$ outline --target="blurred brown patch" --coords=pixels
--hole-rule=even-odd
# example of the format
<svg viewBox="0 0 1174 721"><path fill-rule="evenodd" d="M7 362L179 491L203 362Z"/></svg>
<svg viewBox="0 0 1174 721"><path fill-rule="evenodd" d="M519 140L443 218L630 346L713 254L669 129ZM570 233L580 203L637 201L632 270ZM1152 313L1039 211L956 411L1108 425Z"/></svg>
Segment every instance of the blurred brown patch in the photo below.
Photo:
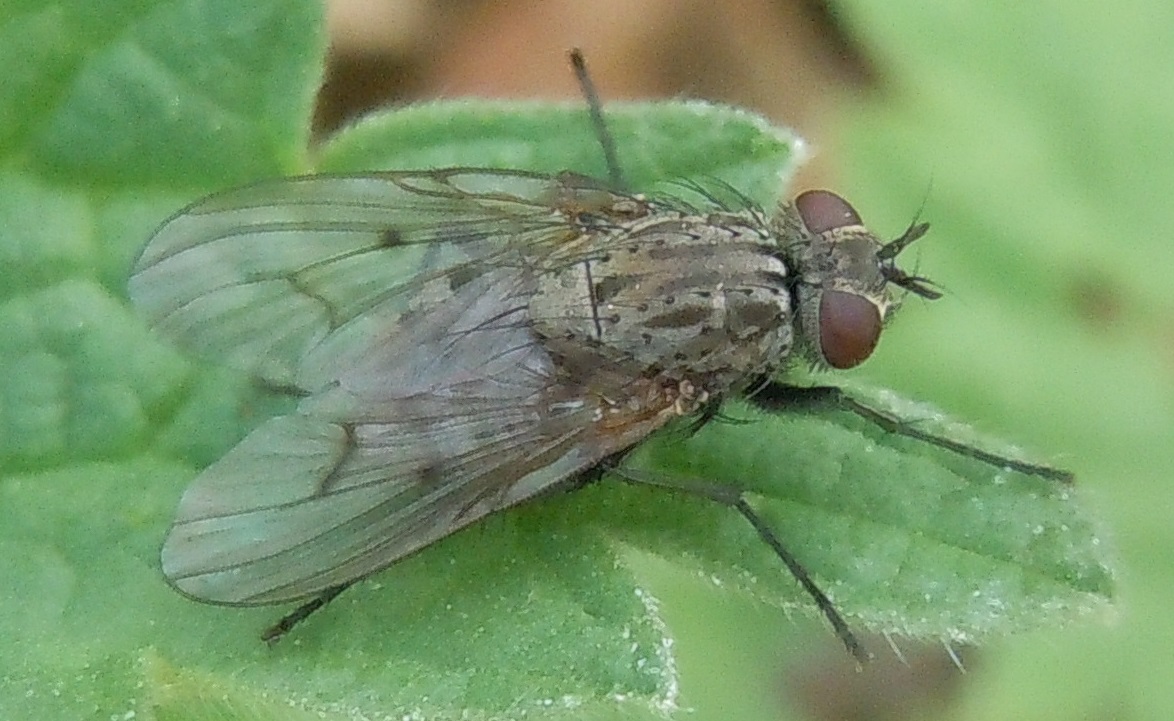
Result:
<svg viewBox="0 0 1174 721"><path fill-rule="evenodd" d="M904 660L892 653L884 653L884 640L873 639L868 645L877 652L877 658L861 669L839 647L800 658L784 673L783 685L789 707L796 707L813 721L897 721L901 719L938 717L956 700L965 676L963 669L972 670L977 655L973 649L956 650L955 657L940 645L903 644L901 650Z"/></svg>
<svg viewBox="0 0 1174 721"><path fill-rule="evenodd" d="M1069 305L1079 318L1097 332L1112 330L1122 322L1125 311L1125 301L1121 293L1121 289L1115 286L1109 279L1090 274L1071 279L1067 289Z"/></svg>
<svg viewBox="0 0 1174 721"><path fill-rule="evenodd" d="M876 72L823 2L793 0L729 0L721 4L698 0L595 0L529 0L442 2L434 0L331 0L330 8L332 51L314 127L320 136L377 107L439 97L579 98L579 91L566 62L570 47L582 47L604 100L690 97L708 99L755 109L819 145L821 122L836 97L876 85Z"/></svg>

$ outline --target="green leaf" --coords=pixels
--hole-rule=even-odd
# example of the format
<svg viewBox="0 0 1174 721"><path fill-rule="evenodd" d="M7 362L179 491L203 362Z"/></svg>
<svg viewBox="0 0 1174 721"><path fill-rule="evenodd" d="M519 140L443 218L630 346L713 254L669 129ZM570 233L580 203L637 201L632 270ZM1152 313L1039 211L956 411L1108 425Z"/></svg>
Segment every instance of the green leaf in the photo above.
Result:
<svg viewBox="0 0 1174 721"><path fill-rule="evenodd" d="M325 46L317 3L274 0L242 3L220 0L156 3L141 0L117 0L100 4L64 3L45 9L33 2L25 9L9 8L3 35L17 39L0 58L21 67L19 91L0 95L15 122L3 134L15 141L10 150L29 154L29 170L46 173L64 184L83 182L137 188L154 185L187 188L237 182L260 175L289 173L300 168L309 136L309 117L321 72L319 56ZM50 45L55 62L36 62L46 50L43 44L30 57L24 54L31 40Z"/></svg>
<svg viewBox="0 0 1174 721"><path fill-rule="evenodd" d="M202 193L265 176L319 169L402 168L458 164L603 173L597 145L581 107L465 103L429 105L370 118L311 154L306 146L309 110L321 73L321 9L307 0L188 0L91 3L8 3L0 16L0 57L8 70L0 104L0 460L0 587L7 590L0 616L0 716L7 718L277 718L290 703L318 717L650 717L672 712L680 694L673 636L630 555L638 548L779 605L812 607L736 513L698 500L607 481L492 518L358 585L272 650L256 636L282 609L228 609L197 604L170 591L158 572L158 550L180 492L194 474L281 406L281 401L233 373L192 361L150 333L125 300L125 272L154 225ZM868 427L840 413L770 417L735 406L753 425L712 425L688 441L669 432L640 452L649 467L743 485L792 548L853 616L869 625L913 634L968 638L1046 623L1103 606L1110 587L1088 523L1058 489L1023 478L1004 478ZM676 177L721 178L766 204L779 194L799 158L793 137L746 113L695 103L609 108L626 174L639 190ZM933 497L951 514L948 529L924 507ZM964 575L953 575L959 558L974 561ZM973 498L999 513L975 513Z"/></svg>
<svg viewBox="0 0 1174 721"><path fill-rule="evenodd" d="M319 153L319 170L326 172L461 166L476 161L480 167L525 169L553 173L570 170L600 178L607 177L607 167L587 114L581 105L514 102L452 101L417 105L404 110L372 116L331 140ZM608 105L606 120L615 140L627 182L636 190L649 190L676 179L721 179L767 207L782 195L786 181L805 156L801 141L784 129L773 127L758 115L738 109L695 101L674 103L625 103Z"/></svg>
<svg viewBox="0 0 1174 721"><path fill-rule="evenodd" d="M957 454L886 430L848 410L769 412L738 402L725 405L729 421L712 423L683 443L669 432L643 445L630 460L640 466L744 489L756 508L846 614L864 628L900 637L968 642L1108 612L1114 584L1095 527L1079 508L1072 486ZM781 569L779 560L750 529L730 525L730 509L682 511L666 516L648 490L639 489L600 516L627 543L689 558L698 572L719 586L742 589L767 602L811 609L811 601ZM1012 447L979 436L930 407L857 386L853 395L930 433L1012 458L1022 455Z"/></svg>

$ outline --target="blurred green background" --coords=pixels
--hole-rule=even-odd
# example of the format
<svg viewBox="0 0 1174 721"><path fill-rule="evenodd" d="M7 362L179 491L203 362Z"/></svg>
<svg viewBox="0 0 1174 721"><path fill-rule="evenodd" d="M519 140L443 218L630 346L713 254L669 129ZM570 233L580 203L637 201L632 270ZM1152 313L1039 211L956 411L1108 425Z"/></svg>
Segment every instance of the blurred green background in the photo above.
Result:
<svg viewBox="0 0 1174 721"><path fill-rule="evenodd" d="M797 185L831 185L851 199L873 228L896 235L918 210L934 227L917 251L920 268L949 292L935 304L909 303L859 377L935 404L995 435L1011 438L1076 472L1084 505L1102 519L1121 568L1118 618L1010 638L975 649L960 649L967 673L959 673L943 649L902 646L910 661L857 673L820 623L800 617L780 628L777 611L725 596L656 558L639 558L677 638L684 703L704 719L1168 719L1174 711L1174 618L1167 609L1174 596L1174 485L1174 250L1167 219L1174 164L1164 136L1174 116L1174 7L1152 1L1112 7L1090 2L1011 3L837 2L829 5L761 0L608 2L338 2L330 10L331 59L314 129L319 137L368 107L439 96L576 97L563 58L568 46L584 48L604 98L701 97L746 105L799 130L819 151ZM110 122L100 98L116 92L129 99L126 122L133 123L142 83L202 80L174 91L205 93L210 106L251 88L236 75L245 66L259 75L327 45L327 37L310 31L301 47L232 47L231 63L196 67L189 77L152 63L151 39L162 48L207 19L194 3L126 2L77 3L9 2L0 33L4 215L39 227L35 248L0 243L6 344L30 343L47 315L74 357L87 358L86 331L126 312L106 296L72 293L67 307L43 292L13 304L24 293L69 277L77 258L90 259L108 289L118 288L137 241L121 239L121 257L98 251L125 224L137 229L186 198L176 187L215 185L217 172L228 178L297 170L265 137L250 138L255 154L232 158L203 177L172 176L152 165L151 137L132 147L114 146L92 130ZM100 443L104 459L133 454L138 436L127 416L112 415L104 429L68 428L52 439L37 434L55 418L25 419L14 410L48 390L8 385L0 406L8 433L0 441L10 478L3 491L18 497L21 475L42 472L46 447L60 443L64 457L83 457ZM54 90L102 73L102 62L142 69L70 101L94 114L71 133L77 147L37 145L38 123L57 117ZM35 565L44 588L8 587L8 600L56 599L79 581L63 562L9 540L3 543L11 575ZM52 683L22 686L38 674L31 664L2 671L4 698L65 696L92 693L94 669L81 665ZM110 497L109 508L78 508L78 512L123 514L151 548L172 511L153 498ZM130 408L117 389L66 377L58 390L84 386L90 396L69 398L77 406ZM46 614L10 607L9 626L36 638ZM133 623L133 609L107 594L108 634ZM91 187L71 187L71 165L79 147L89 152ZM288 718L261 701L227 709L225 717ZM237 116L209 117L216 133L239 141L247 123ZM275 96L250 110L277 116L307 98ZM111 466L108 487L132 486L136 466ZM101 642L78 636L79 659L112 654ZM49 168L50 183L19 178L30 163ZM200 437L191 455L212 454L228 441ZM126 193L131 178L159 186L156 194ZM313 24L314 13L291 11L282 22ZM228 418L240 409L211 407L202 420ZM149 677L166 681L172 671L147 661ZM299 126L270 129L275 135L312 132ZM147 368L156 359L124 358L122 363ZM197 164L204 147L177 152ZM29 272L23 258L48 256ZM124 42L129 28L148 45ZM91 705L109 718L104 698Z"/></svg>

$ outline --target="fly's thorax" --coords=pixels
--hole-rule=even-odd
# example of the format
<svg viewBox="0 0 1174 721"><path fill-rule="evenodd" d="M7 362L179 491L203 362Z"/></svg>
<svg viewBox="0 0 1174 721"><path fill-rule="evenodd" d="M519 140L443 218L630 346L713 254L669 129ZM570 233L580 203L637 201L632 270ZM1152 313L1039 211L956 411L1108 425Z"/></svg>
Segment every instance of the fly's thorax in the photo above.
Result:
<svg viewBox="0 0 1174 721"><path fill-rule="evenodd" d="M938 295L925 287L923 279L907 276L893 265L893 257L924 232L927 226L913 225L902 238L886 244L864 225L851 205L834 193L816 190L800 194L793 203L783 205L774 222L787 263L795 275L795 296L798 304L796 330L797 343L813 363L841 369L854 367L871 355L878 342L883 325L897 305L888 289L891 282L931 299Z"/></svg>
<svg viewBox="0 0 1174 721"><path fill-rule="evenodd" d="M581 258L544 272L529 307L534 329L558 362L575 374L603 366L622 368L628 376L689 380L713 395L723 393L752 375L759 375L781 364L790 352L792 313L786 266L769 231L748 214L695 215L660 213L631 224L620 233L599 237L600 242Z"/></svg>

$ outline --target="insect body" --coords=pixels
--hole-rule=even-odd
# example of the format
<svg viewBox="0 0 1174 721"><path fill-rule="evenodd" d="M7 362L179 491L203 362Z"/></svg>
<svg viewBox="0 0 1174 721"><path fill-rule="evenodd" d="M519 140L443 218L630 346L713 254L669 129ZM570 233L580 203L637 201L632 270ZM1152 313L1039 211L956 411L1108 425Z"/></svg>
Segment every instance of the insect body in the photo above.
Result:
<svg viewBox="0 0 1174 721"><path fill-rule="evenodd" d="M771 218L755 207L689 206L610 190L582 176L457 168L427 172L305 177L267 182L207 198L180 212L159 229L137 260L130 281L131 297L156 327L201 353L228 363L301 397L296 412L269 420L196 478L184 494L161 555L164 575L179 591L205 602L251 605L303 600L334 592L461 528L583 473L640 441L675 417L698 414L799 357L838 368L855 366L871 353L893 305L890 285L935 298L924 282L897 269L892 259L926 230L919 224L893 243L881 244L843 199L827 191L806 192Z"/></svg>

